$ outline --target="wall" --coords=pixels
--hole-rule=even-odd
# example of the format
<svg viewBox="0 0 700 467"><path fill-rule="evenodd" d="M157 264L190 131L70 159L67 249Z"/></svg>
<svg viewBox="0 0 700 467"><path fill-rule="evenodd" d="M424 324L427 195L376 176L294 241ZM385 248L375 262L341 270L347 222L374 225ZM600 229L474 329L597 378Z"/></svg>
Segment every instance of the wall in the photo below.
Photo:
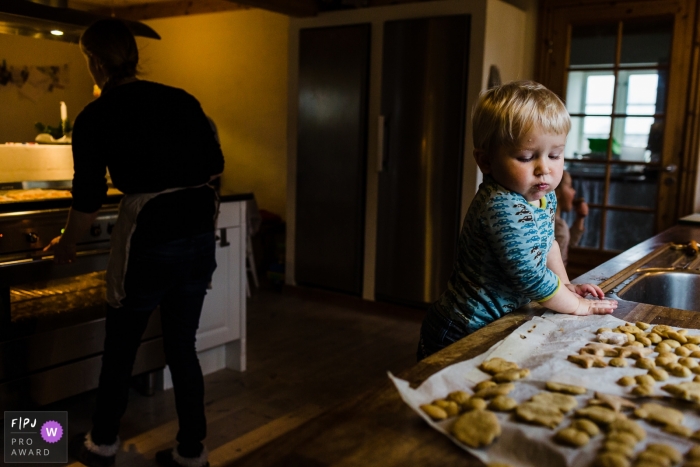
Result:
<svg viewBox="0 0 700 467"><path fill-rule="evenodd" d="M58 89L41 94L33 101L20 95L16 86L11 84L0 86L0 143L34 141L36 134L34 123L39 122L56 127L60 122L60 101L66 101L69 119L73 121L82 108L93 99L92 94L93 84L86 67L85 61L76 44L19 36L0 34L0 64L4 58L8 67L64 65L69 64L69 82L65 89Z"/></svg>
<svg viewBox="0 0 700 467"><path fill-rule="evenodd" d="M259 208L285 216L286 199L287 53L289 20L286 16L261 10L252 9L229 12L151 20L146 22L161 35L162 41L139 39L143 78L183 88L199 99L205 112L216 122L226 162L222 183L223 193L254 192Z"/></svg>

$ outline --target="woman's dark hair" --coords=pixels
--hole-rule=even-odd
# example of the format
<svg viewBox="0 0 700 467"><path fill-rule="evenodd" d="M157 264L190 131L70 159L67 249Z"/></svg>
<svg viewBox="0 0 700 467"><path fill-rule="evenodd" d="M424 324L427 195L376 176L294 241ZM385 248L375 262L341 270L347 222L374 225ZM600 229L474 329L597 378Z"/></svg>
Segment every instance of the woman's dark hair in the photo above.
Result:
<svg viewBox="0 0 700 467"><path fill-rule="evenodd" d="M103 19L95 22L84 31L80 39L80 44L84 53L97 59L108 75L108 83L136 76L139 57L137 45L133 34L123 22L117 19Z"/></svg>

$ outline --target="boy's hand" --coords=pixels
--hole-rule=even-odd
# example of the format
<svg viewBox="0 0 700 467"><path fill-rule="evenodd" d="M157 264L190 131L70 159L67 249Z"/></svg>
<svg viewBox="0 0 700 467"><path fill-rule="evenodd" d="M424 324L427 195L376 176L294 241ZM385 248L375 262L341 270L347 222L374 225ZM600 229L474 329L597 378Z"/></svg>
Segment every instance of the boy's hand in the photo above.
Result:
<svg viewBox="0 0 700 467"><path fill-rule="evenodd" d="M618 305L617 301L608 299L602 300L596 300L586 299L579 297L578 299L579 303L578 307L573 314L578 316L610 314L616 309Z"/></svg>
<svg viewBox="0 0 700 467"><path fill-rule="evenodd" d="M571 291L581 297L585 297L589 294L600 299L604 299L604 292L597 285L591 284L567 284L566 287Z"/></svg>

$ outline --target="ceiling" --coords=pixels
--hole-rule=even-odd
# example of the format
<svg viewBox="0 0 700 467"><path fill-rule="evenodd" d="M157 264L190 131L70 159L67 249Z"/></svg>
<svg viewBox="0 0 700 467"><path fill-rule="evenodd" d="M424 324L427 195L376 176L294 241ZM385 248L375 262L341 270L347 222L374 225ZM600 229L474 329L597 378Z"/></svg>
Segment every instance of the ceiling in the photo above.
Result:
<svg viewBox="0 0 700 467"><path fill-rule="evenodd" d="M100 14L138 21L150 19L253 8L259 8L284 14L295 17L308 17L316 15L320 12L414 2L419 0L238 0L234 1L226 0L69 0L67 5L71 8L85 10Z"/></svg>

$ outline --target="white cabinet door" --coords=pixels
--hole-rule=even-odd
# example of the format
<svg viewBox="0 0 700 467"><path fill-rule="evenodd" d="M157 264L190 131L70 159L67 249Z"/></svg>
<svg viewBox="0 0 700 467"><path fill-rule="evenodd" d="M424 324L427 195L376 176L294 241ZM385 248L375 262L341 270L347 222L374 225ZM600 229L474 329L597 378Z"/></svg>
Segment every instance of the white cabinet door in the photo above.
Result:
<svg viewBox="0 0 700 467"><path fill-rule="evenodd" d="M216 249L216 258L217 266L212 279L212 288L208 290L203 306L197 338L197 350L201 351L241 338L241 314L240 303L241 291L240 263L244 260L241 256L241 250L242 240L240 227L231 227L226 229L217 230L218 239ZM225 244L222 246L223 235L225 231Z"/></svg>

